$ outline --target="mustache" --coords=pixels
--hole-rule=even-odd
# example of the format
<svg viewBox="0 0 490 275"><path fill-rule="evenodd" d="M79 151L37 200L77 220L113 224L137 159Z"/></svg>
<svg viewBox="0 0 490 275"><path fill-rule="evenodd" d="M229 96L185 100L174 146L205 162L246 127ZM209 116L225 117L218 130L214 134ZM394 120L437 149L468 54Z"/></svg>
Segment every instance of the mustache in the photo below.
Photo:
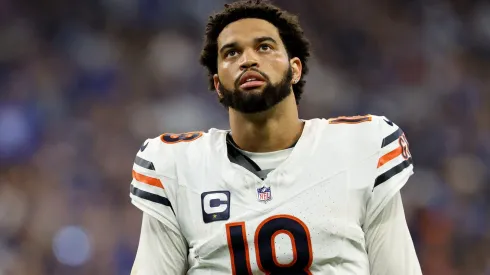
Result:
<svg viewBox="0 0 490 275"><path fill-rule="evenodd" d="M259 74L265 79L267 83L270 83L269 77L264 73L257 69L253 68L246 70L241 73L237 78L235 81L235 87L238 87L240 83L240 80L244 74L248 72L253 71Z"/></svg>

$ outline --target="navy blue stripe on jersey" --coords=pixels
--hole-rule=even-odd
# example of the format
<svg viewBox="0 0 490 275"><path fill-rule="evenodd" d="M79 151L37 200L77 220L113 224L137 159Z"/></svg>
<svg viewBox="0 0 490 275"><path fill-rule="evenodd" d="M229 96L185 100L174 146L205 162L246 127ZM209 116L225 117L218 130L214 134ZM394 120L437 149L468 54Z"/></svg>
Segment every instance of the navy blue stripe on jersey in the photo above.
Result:
<svg viewBox="0 0 490 275"><path fill-rule="evenodd" d="M384 173L378 176L375 181L374 188L379 185L387 181L394 176L398 174L408 167L413 163L412 158L410 158L393 167Z"/></svg>
<svg viewBox="0 0 490 275"><path fill-rule="evenodd" d="M131 194L132 194L140 198L156 203L164 205L170 207L172 211L175 215L175 213L172 206L170 202L167 198L154 194L147 192L143 190L139 189L133 185L131 185L130 190Z"/></svg>
<svg viewBox="0 0 490 275"><path fill-rule="evenodd" d="M403 135L403 130L402 132L401 128L398 128L397 130L388 136L383 139L381 147L382 148L390 144L394 141L398 139L399 137Z"/></svg>
<svg viewBox="0 0 490 275"><path fill-rule="evenodd" d="M155 171L155 168L153 163L149 161L139 157L140 156L136 156L134 163L141 167L151 170Z"/></svg>

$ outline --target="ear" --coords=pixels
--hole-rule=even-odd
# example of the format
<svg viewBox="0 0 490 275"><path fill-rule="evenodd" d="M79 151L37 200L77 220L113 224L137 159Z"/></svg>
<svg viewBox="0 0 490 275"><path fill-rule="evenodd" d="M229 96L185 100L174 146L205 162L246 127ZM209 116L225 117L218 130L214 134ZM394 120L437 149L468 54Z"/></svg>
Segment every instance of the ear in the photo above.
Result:
<svg viewBox="0 0 490 275"><path fill-rule="evenodd" d="M218 74L214 74L213 77L214 86L219 98L222 98L222 94L220 90L220 86Z"/></svg>
<svg viewBox="0 0 490 275"><path fill-rule="evenodd" d="M300 59L296 57L292 57L294 58L290 59L290 64L292 71L292 76L293 74L292 80L292 84L296 84L301 78L302 74L302 63Z"/></svg>

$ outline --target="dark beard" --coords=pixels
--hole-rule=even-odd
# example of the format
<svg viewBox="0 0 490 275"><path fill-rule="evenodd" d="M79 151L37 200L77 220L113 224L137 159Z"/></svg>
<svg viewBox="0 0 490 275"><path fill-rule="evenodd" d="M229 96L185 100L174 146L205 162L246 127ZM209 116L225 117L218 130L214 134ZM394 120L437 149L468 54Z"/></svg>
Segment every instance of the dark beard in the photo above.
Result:
<svg viewBox="0 0 490 275"><path fill-rule="evenodd" d="M291 92L292 69L289 67L280 82L276 84L272 84L267 76L255 69L250 69L261 74L265 78L266 85L261 92L252 92L244 91L239 88L239 80L238 78L234 85L234 90L229 90L225 88L220 81L219 86L222 97L220 99L220 103L224 105L225 107L234 109L242 113L246 113L248 114L261 112L269 109L277 104L287 97Z"/></svg>

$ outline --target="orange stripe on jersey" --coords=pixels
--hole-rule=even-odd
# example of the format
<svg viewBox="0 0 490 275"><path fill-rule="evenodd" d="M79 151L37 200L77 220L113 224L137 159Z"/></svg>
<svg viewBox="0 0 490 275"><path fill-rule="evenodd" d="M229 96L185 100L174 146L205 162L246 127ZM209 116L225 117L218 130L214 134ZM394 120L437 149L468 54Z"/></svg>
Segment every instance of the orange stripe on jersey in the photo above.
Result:
<svg viewBox="0 0 490 275"><path fill-rule="evenodd" d="M372 116L370 115L367 115L363 116L342 116L328 120L329 122L329 124L358 124L360 123L372 121Z"/></svg>
<svg viewBox="0 0 490 275"><path fill-rule="evenodd" d="M393 159L402 154L403 150L401 146L384 155L379 159L378 166L377 166L378 168L382 166L386 163Z"/></svg>
<svg viewBox="0 0 490 275"><path fill-rule="evenodd" d="M133 178L137 181L140 182L157 187L164 188L163 185L159 179L150 177L140 174L133 170L132 173Z"/></svg>

